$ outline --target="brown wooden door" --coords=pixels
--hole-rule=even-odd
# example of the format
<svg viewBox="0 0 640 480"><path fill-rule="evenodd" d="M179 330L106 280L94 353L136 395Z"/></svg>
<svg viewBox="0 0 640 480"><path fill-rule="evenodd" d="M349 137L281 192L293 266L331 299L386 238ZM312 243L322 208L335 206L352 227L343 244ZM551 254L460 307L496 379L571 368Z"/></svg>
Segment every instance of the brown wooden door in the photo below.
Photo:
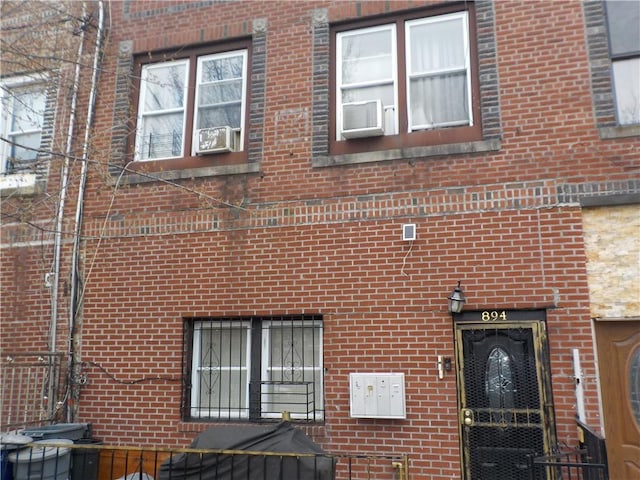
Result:
<svg viewBox="0 0 640 480"><path fill-rule="evenodd" d="M595 323L604 423L610 480L640 480L640 320L634 321L600 321Z"/></svg>

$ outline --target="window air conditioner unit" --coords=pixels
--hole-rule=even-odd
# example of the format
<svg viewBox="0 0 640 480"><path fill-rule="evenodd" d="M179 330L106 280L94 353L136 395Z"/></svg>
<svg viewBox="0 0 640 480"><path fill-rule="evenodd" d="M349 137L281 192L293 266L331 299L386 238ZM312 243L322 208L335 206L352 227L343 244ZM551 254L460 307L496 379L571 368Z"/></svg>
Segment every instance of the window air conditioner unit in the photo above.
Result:
<svg viewBox="0 0 640 480"><path fill-rule="evenodd" d="M342 104L342 129L341 133L343 137L348 139L353 138L379 136L384 134L384 110L381 100L373 100L371 101L366 101L347 103Z"/></svg>
<svg viewBox="0 0 640 480"><path fill-rule="evenodd" d="M197 154L199 155L224 152L236 151L239 143L239 130L228 126L218 127L206 128L198 130L198 143Z"/></svg>

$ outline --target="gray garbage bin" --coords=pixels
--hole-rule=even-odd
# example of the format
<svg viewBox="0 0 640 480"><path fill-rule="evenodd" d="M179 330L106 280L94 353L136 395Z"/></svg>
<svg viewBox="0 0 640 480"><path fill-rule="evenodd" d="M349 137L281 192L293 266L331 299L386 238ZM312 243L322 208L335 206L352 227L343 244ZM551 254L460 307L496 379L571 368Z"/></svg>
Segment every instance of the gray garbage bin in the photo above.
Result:
<svg viewBox="0 0 640 480"><path fill-rule="evenodd" d="M58 439L69 439L75 441L87 436L87 432L89 431L90 424L86 423L60 423L58 424L54 424L28 428L19 432L22 434L31 437L35 440Z"/></svg>
<svg viewBox="0 0 640 480"><path fill-rule="evenodd" d="M22 448L8 455L8 461L14 465L13 472L14 476L14 480L67 480L69 475L71 459L70 449L63 446L73 444L73 441L68 439L47 439L33 442L33 446Z"/></svg>
<svg viewBox="0 0 640 480"><path fill-rule="evenodd" d="M33 441L33 438L23 435L22 435L9 432L0 434L0 480L14 480L13 473L13 464L9 462L8 456L12 452L23 446L25 444Z"/></svg>

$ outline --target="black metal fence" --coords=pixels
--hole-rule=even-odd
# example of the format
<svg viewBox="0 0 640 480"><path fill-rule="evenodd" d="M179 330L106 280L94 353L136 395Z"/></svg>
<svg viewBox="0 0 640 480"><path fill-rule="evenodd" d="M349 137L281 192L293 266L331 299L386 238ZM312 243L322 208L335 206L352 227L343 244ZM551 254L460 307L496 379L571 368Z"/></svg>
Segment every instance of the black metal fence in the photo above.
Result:
<svg viewBox="0 0 640 480"><path fill-rule="evenodd" d="M529 465L528 469L531 480L539 478L545 478L557 480L608 480L607 464L597 463L590 462L589 454L586 449L577 449L566 452L562 452L552 455L540 457L529 457Z"/></svg>
<svg viewBox="0 0 640 480"><path fill-rule="evenodd" d="M577 422L579 437L579 443L577 449L561 450L552 455L528 458L528 468L530 480L545 478L552 480L609 480L605 440L592 429L578 420Z"/></svg>
<svg viewBox="0 0 640 480"><path fill-rule="evenodd" d="M103 445L99 442L84 439L79 442L48 440L43 446L42 442L10 445L5 441L2 446L2 469L0 479L8 480L222 480L409 480L409 458L405 455L392 456L378 455L342 455L195 449L148 449L135 447Z"/></svg>

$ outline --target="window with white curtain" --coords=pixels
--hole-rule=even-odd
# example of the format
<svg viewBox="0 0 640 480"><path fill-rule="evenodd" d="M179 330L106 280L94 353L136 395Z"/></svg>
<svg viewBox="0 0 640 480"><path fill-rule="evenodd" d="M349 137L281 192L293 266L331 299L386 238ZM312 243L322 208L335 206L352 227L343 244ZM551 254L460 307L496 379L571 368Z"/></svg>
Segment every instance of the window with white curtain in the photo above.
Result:
<svg viewBox="0 0 640 480"><path fill-rule="evenodd" d="M342 116L344 103L381 101L385 136L450 127L473 125L471 67L469 37L468 12L464 11L422 18L413 18L382 25L336 32L336 141L345 140L344 130L348 127Z"/></svg>
<svg viewBox="0 0 640 480"><path fill-rule="evenodd" d="M471 92L467 13L462 12L425 19L414 20L406 23L406 37L408 45L406 50L407 64L408 105L409 131L425 129L471 124Z"/></svg>

